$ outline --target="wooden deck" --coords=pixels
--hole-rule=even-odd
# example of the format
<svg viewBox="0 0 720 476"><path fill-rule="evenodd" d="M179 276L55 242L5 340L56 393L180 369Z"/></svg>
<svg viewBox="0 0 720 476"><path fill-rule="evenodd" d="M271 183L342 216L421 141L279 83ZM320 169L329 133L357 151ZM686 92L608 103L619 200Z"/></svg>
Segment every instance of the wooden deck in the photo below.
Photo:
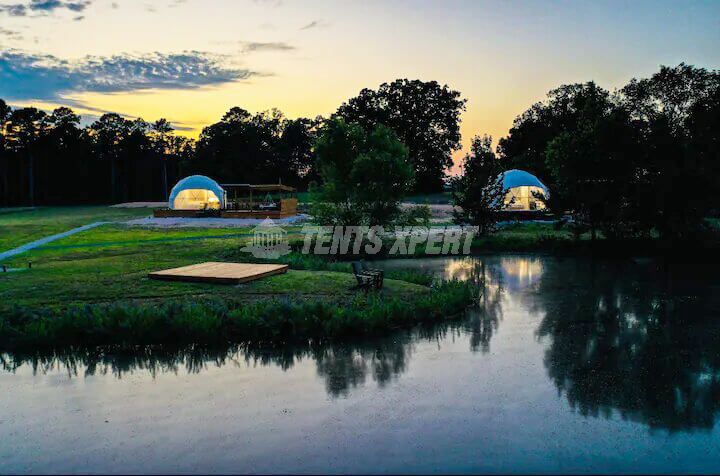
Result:
<svg viewBox="0 0 720 476"><path fill-rule="evenodd" d="M165 270L149 273L149 278L153 279L164 280L198 282L230 284L237 284L251 281L273 275L285 273L289 265L220 262L205 262L203 263Z"/></svg>

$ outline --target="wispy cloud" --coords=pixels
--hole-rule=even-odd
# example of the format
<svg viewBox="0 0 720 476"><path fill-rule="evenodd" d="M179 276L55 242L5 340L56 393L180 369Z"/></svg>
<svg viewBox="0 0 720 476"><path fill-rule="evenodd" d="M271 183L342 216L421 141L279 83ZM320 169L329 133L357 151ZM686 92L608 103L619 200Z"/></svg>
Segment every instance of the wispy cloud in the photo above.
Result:
<svg viewBox="0 0 720 476"><path fill-rule="evenodd" d="M67 61L51 55L32 54L17 50L0 51L0 90L5 98L19 100L41 99L56 100L69 93L86 92L117 92L147 89L191 89L243 80L259 74L253 71L222 65L224 57L204 52L191 51L174 54L153 53L139 56L124 54L107 57L88 56L79 61Z"/></svg>
<svg viewBox="0 0 720 476"><path fill-rule="evenodd" d="M323 20L314 20L310 22L301 27L300 30L307 30L319 28L324 28L330 25L329 24Z"/></svg>
<svg viewBox="0 0 720 476"><path fill-rule="evenodd" d="M0 3L0 13L5 13L11 16L26 16L32 13L45 14L57 11L65 10L77 13L84 11L92 2L92 0L75 0L71 1L53 0L30 0L30 2L18 3Z"/></svg>
<svg viewBox="0 0 720 476"><path fill-rule="evenodd" d="M16 31L12 30L10 30L0 27L0 37L4 37L9 40L22 40L24 36L20 33Z"/></svg>
<svg viewBox="0 0 720 476"><path fill-rule="evenodd" d="M261 5L265 5L274 7L278 7L282 6L283 2L283 0L253 0L254 3Z"/></svg>
<svg viewBox="0 0 720 476"><path fill-rule="evenodd" d="M297 48L287 43L281 42L241 42L243 52L273 51L291 51Z"/></svg>

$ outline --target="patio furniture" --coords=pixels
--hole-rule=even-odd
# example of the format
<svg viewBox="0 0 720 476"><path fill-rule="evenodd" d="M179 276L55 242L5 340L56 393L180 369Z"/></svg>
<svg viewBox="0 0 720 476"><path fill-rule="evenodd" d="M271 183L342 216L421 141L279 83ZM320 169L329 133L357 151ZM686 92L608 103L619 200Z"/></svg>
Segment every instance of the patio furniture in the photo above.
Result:
<svg viewBox="0 0 720 476"><path fill-rule="evenodd" d="M353 272L358 283L356 287L367 291L371 289L380 289L382 286L382 278L379 274L365 272L362 268L362 264L356 261L352 263Z"/></svg>
<svg viewBox="0 0 720 476"><path fill-rule="evenodd" d="M384 275L384 271L376 268L370 268L365 260L360 260L361 268L364 273L376 276L379 281L379 288L382 288L383 281Z"/></svg>

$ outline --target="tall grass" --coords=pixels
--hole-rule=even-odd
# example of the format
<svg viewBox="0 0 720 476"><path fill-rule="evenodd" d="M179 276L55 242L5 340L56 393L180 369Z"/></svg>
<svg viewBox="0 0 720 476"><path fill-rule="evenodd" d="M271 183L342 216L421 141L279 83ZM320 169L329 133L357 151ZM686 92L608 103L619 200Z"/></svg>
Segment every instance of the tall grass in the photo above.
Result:
<svg viewBox="0 0 720 476"><path fill-rule="evenodd" d="M248 303L237 300L207 298L200 300L179 300L162 303L131 302L77 306L62 310L14 308L0 317L0 350L46 347L54 348L77 345L248 342L255 341L289 341L313 338L336 339L377 334L387 330L421 322L431 322L460 315L472 303L477 291L472 285L462 282L450 281L438 284L428 293L424 293L410 300L378 294L360 294L348 303L340 304L332 302L271 299Z"/></svg>

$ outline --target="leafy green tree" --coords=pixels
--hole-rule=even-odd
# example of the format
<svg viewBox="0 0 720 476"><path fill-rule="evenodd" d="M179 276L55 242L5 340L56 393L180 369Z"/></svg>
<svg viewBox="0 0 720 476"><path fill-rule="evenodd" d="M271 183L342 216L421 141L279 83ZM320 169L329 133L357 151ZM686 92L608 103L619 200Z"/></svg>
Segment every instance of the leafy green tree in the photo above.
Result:
<svg viewBox="0 0 720 476"><path fill-rule="evenodd" d="M460 115L465 109L466 100L460 98L460 92L450 89L447 85L441 86L435 81L426 82L418 80L399 79L389 83L383 83L377 90L363 89L358 96L341 105L336 114L347 122L360 124L367 132L374 130L376 126L382 124L393 130L408 149L409 157L415 172L415 190L419 192L437 192L442 190L445 172L452 164L452 152L460 149Z"/></svg>
<svg viewBox="0 0 720 476"><path fill-rule="evenodd" d="M574 100L577 113L574 129L561 132L547 146L547 164L555 185L555 191L563 196L566 201L572 204L576 224L590 230L593 239L599 229L609 238L623 237L639 233L642 227L634 220L638 214L633 182L637 174L637 137L630 125L628 114L612 101L608 92L589 82L583 90L578 90Z"/></svg>
<svg viewBox="0 0 720 476"><path fill-rule="evenodd" d="M558 189L555 182L555 176L547 160L547 153L549 144L563 133L572 134L578 127L583 115L588 115L588 102L601 91L592 81L591 83L563 85L549 92L547 100L535 104L522 114L516 118L507 136L499 140L498 152L506 170L514 168L525 170L539 177L552 191L548 205L552 209L558 211L574 208L574 202L563 194L562 188ZM603 101L607 102L609 93L602 91Z"/></svg>
<svg viewBox="0 0 720 476"><path fill-rule="evenodd" d="M284 170L286 179L290 183L305 186L312 181L316 182L319 178L314 167L313 145L317 137L318 128L322 118L313 119L301 118L284 120L282 124L282 130L275 146L276 157L274 166L280 170Z"/></svg>
<svg viewBox="0 0 720 476"><path fill-rule="evenodd" d="M378 124L370 134L357 124L348 124L342 118L328 120L321 130L315 147L318 172L322 182L314 192L313 205L313 215L320 224L353 225L387 225L399 216L399 203L410 189L413 178L413 171L407 157L407 150L390 128Z"/></svg>
<svg viewBox="0 0 720 476"><path fill-rule="evenodd" d="M312 144L315 137L316 121L302 118L293 120L288 119L277 109L266 111L253 115L240 107L234 107L223 116L222 120L203 129L197 144L197 154L191 165L193 172L202 173L216 177L223 181L239 181L253 183L281 182L292 185L299 185L305 183L305 178L311 172L312 158Z"/></svg>
<svg viewBox="0 0 720 476"><path fill-rule="evenodd" d="M463 159L461 175L451 179L452 199L455 206L453 213L455 221L459 223L468 223L479 227L478 233L482 235L491 232L498 219L498 213L503 207L504 193L500 175L502 171L500 162L493 151L491 136L475 136L472 143L471 152Z"/></svg>
<svg viewBox="0 0 720 476"><path fill-rule="evenodd" d="M631 116L634 126L639 132L641 151L636 160L641 171L637 184L639 201L652 225L665 238L688 238L703 228L706 216L719 205L716 190L719 184L717 152L713 153L713 144L717 144L720 131L716 128L718 111L715 105L720 89L720 72L681 64L673 68L664 66L650 78L634 79L621 90L621 101Z"/></svg>

